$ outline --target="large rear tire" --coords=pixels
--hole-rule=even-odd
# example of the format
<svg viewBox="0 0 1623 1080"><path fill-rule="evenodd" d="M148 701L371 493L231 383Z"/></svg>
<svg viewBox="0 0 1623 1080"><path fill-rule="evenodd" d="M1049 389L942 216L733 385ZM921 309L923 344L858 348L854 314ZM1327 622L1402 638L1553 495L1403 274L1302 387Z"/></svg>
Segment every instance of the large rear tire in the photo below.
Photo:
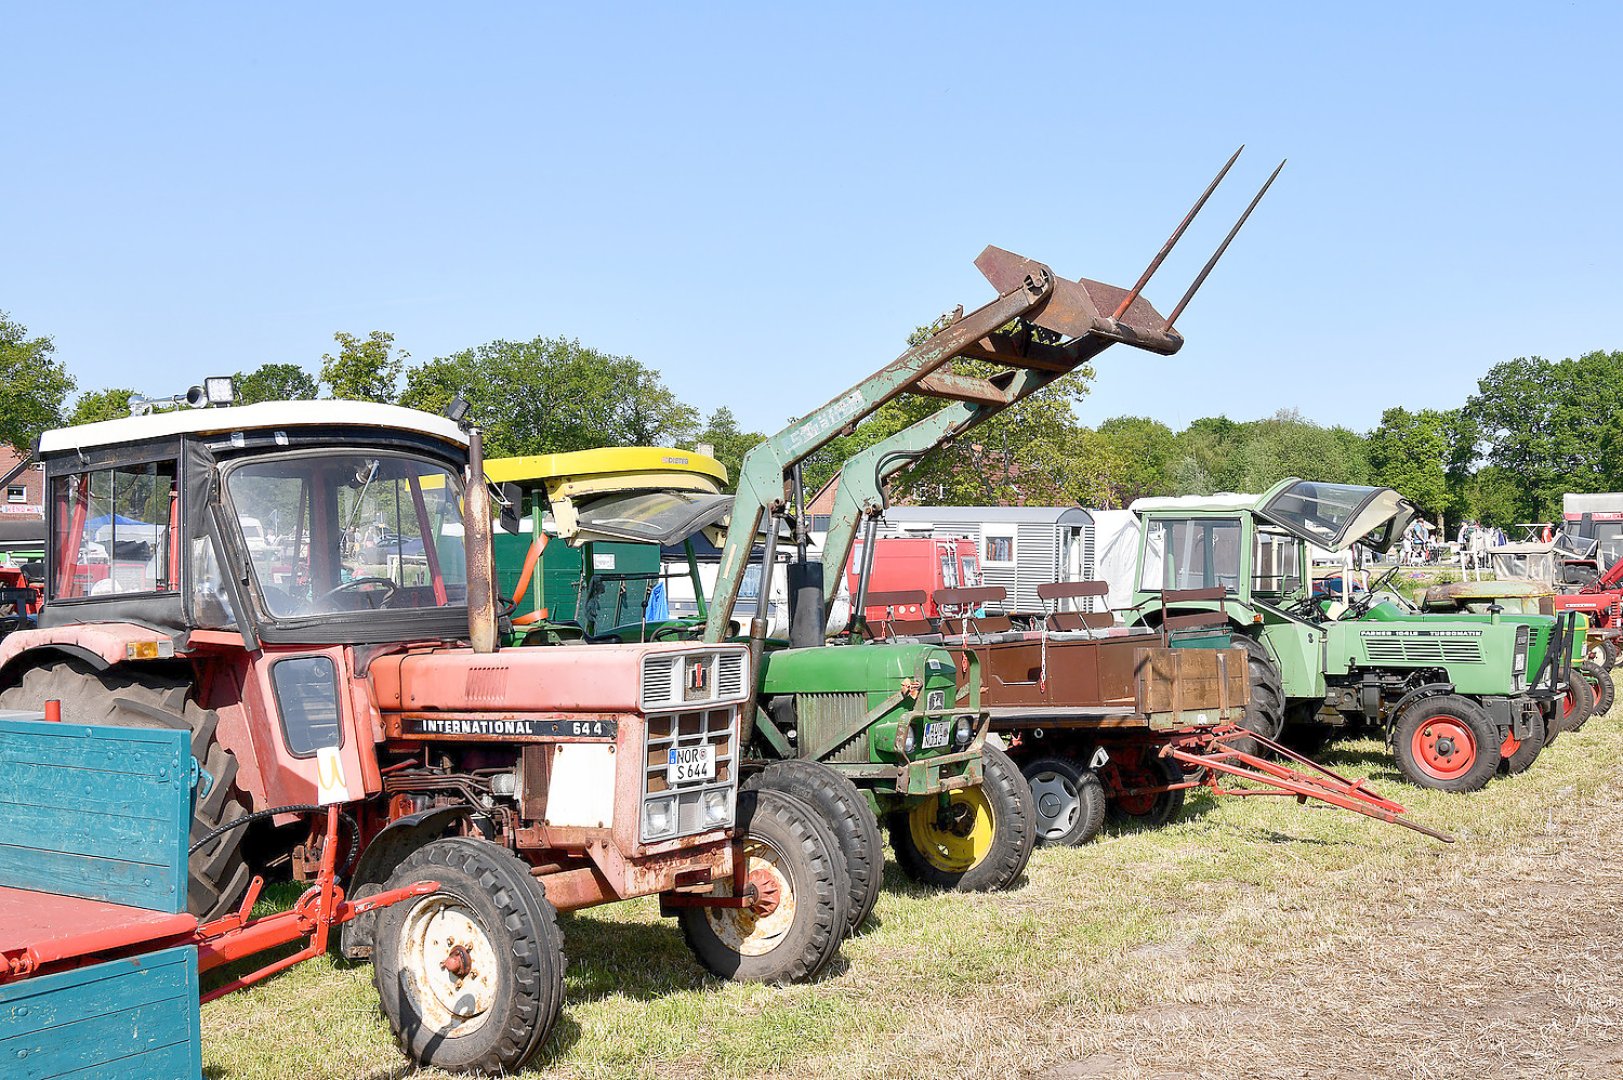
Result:
<svg viewBox="0 0 1623 1080"><path fill-rule="evenodd" d="M381 912L372 975L383 1011L401 1049L418 1064L454 1071L506 1075L518 1069L537 1050L553 1028L561 1011L565 962L555 910L525 864L504 848L480 839L456 837L432 841L410 854L392 873L384 889L402 888L422 881L438 881L439 891L390 906Z"/></svg>
<svg viewBox="0 0 1623 1080"><path fill-rule="evenodd" d="M916 882L942 889L966 892L1002 890L1013 885L1024 871L1036 841L1031 789L1024 776L1004 752L989 744L982 744L983 779L980 786L950 792L945 810L936 796L922 799L913 807L887 815L891 841L900 868Z"/></svg>
<svg viewBox="0 0 1623 1080"><path fill-rule="evenodd" d="M817 810L838 843L844 859L850 886L848 898L848 930L855 930L870 916L879 895L883 869L883 841L876 819L863 795L847 777L823 764L809 760L791 759L772 762L748 777L742 785L745 790L769 789L785 792Z"/></svg>
<svg viewBox="0 0 1623 1080"><path fill-rule="evenodd" d="M677 917L687 943L700 963L713 974L735 981L777 984L808 981L822 972L837 953L847 929L850 888L838 843L817 810L781 790L740 790L738 794L737 832L743 839L747 882L756 888L757 903L745 908L682 907ZM732 895L731 879L716 886L717 895Z"/></svg>
<svg viewBox="0 0 1623 1080"><path fill-rule="evenodd" d="M1467 792L1481 789L1495 775L1500 763L1503 740L1488 714L1474 702L1457 695L1438 695L1413 701L1396 716L1393 732L1393 747L1398 766L1405 778L1418 786L1450 792Z"/></svg>
<svg viewBox="0 0 1623 1080"><path fill-rule="evenodd" d="M1246 649L1251 698L1238 725L1272 740L1279 740L1284 729L1286 719L1285 708L1286 703L1280 671L1261 641L1242 634L1236 634L1233 641ZM1234 748L1259 756L1264 748L1253 739L1234 740Z"/></svg>
<svg viewBox="0 0 1623 1080"><path fill-rule="evenodd" d="M60 700L64 721L134 728L185 730L191 732L191 754L213 780L207 795L195 801L190 831L193 842L222 825L247 815L247 797L236 787L237 760L217 742L218 714L192 701L188 682L118 667L99 673L64 661L29 669L19 683L0 692L0 708L41 710L47 700ZM229 912L247 889L251 874L242 857L243 828L230 829L189 857L188 911L204 920Z"/></svg>

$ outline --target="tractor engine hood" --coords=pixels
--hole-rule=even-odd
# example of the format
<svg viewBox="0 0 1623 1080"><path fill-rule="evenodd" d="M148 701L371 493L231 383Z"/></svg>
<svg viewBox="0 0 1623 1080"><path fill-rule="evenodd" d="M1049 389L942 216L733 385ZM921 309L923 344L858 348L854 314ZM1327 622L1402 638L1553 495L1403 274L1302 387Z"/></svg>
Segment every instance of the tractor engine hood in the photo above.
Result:
<svg viewBox="0 0 1623 1080"><path fill-rule="evenodd" d="M1379 552L1388 551L1400 538L1419 510L1392 488L1314 482L1292 477L1279 482L1257 501L1256 516L1320 548L1337 553L1361 542Z"/></svg>

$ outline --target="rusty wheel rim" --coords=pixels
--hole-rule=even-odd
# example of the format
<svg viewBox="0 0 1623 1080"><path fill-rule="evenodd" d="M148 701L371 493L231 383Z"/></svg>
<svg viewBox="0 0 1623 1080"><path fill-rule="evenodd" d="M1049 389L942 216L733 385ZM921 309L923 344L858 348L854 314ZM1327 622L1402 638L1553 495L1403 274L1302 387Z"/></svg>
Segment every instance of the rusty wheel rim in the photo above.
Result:
<svg viewBox="0 0 1623 1080"><path fill-rule="evenodd" d="M1427 775L1439 780L1455 780L1469 772L1477 760L1477 743L1475 735L1468 724L1456 717L1442 715L1429 718L1418 726L1411 741L1411 748L1418 767Z"/></svg>
<svg viewBox="0 0 1623 1080"><path fill-rule="evenodd" d="M775 950L791 931L795 922L797 906L794 887L781 852L764 838L752 837L744 846L747 883L755 887L757 900L752 906L743 908L706 908L705 915L716 937L730 949L742 956L763 956Z"/></svg>

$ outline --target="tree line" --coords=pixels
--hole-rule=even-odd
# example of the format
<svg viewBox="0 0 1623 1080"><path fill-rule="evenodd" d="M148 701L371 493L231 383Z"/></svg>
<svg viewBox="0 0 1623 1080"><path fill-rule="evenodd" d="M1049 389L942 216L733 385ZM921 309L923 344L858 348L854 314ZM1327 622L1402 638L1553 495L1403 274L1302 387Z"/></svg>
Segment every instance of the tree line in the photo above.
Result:
<svg viewBox="0 0 1623 1080"><path fill-rule="evenodd" d="M1085 395L1094 372L1085 366L930 456L895 480L891 493L898 501L1122 507L1143 496L1259 491L1286 476L1395 487L1433 518L1501 525L1558 518L1562 493L1623 489L1623 351L1595 351L1570 360L1520 357L1493 365L1459 406L1448 410L1389 408L1371 432L1315 423L1289 408L1255 421L1205 416L1178 430L1150 417L1123 414L1091 427L1078 422L1074 407ZM313 373L300 363L272 362L236 374L239 402L333 398L391 402L438 413L459 393L474 406L492 456L558 452L608 445L709 445L734 477L745 452L764 436L744 429L726 406L705 415L671 391L657 370L631 357L610 355L565 337L494 341L424 361L414 361L387 331L360 336L340 331ZM27 448L48 427L128 416L131 388L80 389L47 335L35 335L0 311L0 441ZM849 455L908 426L941 406L936 399L904 397L894 400L808 461L803 472L810 491L826 482Z"/></svg>

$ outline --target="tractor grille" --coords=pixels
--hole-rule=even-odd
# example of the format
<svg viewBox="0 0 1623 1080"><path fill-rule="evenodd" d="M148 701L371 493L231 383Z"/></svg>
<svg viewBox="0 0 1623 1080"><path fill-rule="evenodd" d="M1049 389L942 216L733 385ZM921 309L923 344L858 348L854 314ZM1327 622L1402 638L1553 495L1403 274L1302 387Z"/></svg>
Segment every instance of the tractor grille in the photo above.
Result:
<svg viewBox="0 0 1623 1080"><path fill-rule="evenodd" d="M700 705L712 702L720 704L742 700L746 691L746 653L742 651L706 652L657 653L645 657L643 662L641 700L643 708L649 711Z"/></svg>
<svg viewBox="0 0 1623 1080"><path fill-rule="evenodd" d="M675 828L651 836L648 813L642 815L641 835L644 842L661 842L732 825L737 783L735 752L738 708L729 707L648 715L641 801L645 810L654 801L674 799ZM707 745L714 747L715 777L709 780L671 785L667 776L671 749ZM707 794L715 792L725 801L726 815L721 821L706 817Z"/></svg>
<svg viewBox="0 0 1623 1080"><path fill-rule="evenodd" d="M1480 663L1482 659L1480 643L1474 639L1418 638L1367 639L1365 644L1371 664Z"/></svg>
<svg viewBox="0 0 1623 1080"><path fill-rule="evenodd" d="M867 727L860 727L867 710L866 694L859 692L841 693L803 694L796 696L796 721L801 745L822 745L837 732L858 729L857 734L835 747L833 752L820 759L832 763L855 764L871 761Z"/></svg>

